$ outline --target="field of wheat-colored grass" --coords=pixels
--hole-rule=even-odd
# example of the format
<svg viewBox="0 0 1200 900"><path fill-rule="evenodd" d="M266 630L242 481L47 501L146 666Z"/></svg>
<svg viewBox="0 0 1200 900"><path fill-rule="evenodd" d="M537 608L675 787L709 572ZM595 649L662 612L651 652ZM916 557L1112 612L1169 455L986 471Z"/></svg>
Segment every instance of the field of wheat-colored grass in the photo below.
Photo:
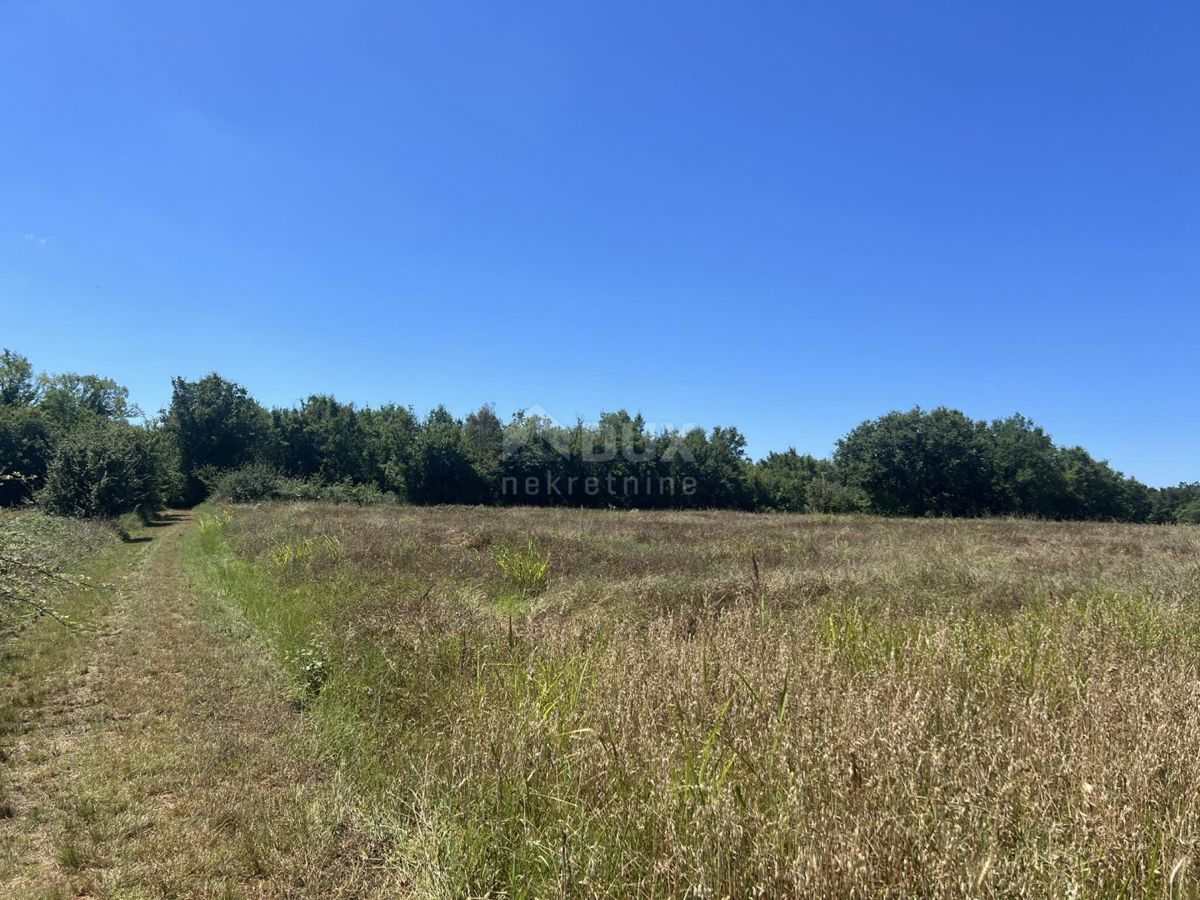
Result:
<svg viewBox="0 0 1200 900"><path fill-rule="evenodd" d="M295 699L354 792L373 858L416 896L1172 896L1195 892L1200 833L1200 529L1006 520L960 521L754 515L723 512L658 513L528 509L350 507L294 503L204 515L195 537L198 565L270 644L293 676Z"/></svg>

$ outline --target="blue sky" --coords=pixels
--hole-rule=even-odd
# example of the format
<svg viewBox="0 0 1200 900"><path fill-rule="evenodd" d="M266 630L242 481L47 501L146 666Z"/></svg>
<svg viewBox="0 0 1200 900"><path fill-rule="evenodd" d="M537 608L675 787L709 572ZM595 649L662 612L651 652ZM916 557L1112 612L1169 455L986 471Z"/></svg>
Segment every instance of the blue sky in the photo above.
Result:
<svg viewBox="0 0 1200 900"><path fill-rule="evenodd" d="M567 420L625 406L656 422L738 425L755 456L791 445L823 456L857 421L897 408L947 404L984 418L1019 411L1153 485L1200 479L1200 352L1200 3L1190 2L1066 3L471 3L2 2L0 24L0 339L45 369L116 376L150 410L169 400L169 377L219 371L274 405L320 391L363 403L446 404L458 414L492 401L502 415L536 404Z"/></svg>

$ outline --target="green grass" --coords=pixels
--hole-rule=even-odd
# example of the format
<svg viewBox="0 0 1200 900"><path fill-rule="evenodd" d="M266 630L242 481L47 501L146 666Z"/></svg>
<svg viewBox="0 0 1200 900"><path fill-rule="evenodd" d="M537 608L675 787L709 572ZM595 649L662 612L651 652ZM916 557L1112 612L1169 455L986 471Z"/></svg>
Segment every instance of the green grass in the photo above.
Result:
<svg viewBox="0 0 1200 900"><path fill-rule="evenodd" d="M418 896L1065 895L1178 896L1196 891L1190 870L1200 821L1200 614L1200 534L1194 529L1021 522L886 521L861 518L472 509L362 509L300 504L237 509L189 535L192 571L258 635L289 675L289 694L350 791L387 883Z"/></svg>
<svg viewBox="0 0 1200 900"><path fill-rule="evenodd" d="M376 894L366 849L342 788L322 760L294 707L283 698L289 685L260 642L222 598L205 592L186 577L182 552L187 517L177 515L160 528L141 529L128 543L115 539L80 562L89 579L62 591L55 603L82 626L70 629L43 617L6 642L5 674L0 686L0 725L3 729L3 798L12 818L0 820L0 897L356 897Z"/></svg>

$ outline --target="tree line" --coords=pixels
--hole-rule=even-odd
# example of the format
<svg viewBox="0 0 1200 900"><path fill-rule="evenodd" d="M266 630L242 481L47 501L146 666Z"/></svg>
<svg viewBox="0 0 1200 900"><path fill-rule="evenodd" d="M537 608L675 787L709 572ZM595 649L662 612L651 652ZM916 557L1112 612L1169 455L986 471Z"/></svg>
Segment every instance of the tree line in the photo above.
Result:
<svg viewBox="0 0 1200 900"><path fill-rule="evenodd" d="M29 359L6 349L0 356L0 506L35 502L54 514L104 516L196 503L214 493L239 502L283 498L376 502L550 505L667 509L712 508L800 512L865 512L899 516L971 516L998 515L1161 523L1200 522L1200 482L1159 489L1125 476L1079 447L1058 447L1042 428L1021 415L981 422L950 408L900 410L862 423L840 440L831 458L822 459L790 449L750 461L744 436L734 427L651 430L641 415L605 412L595 424L560 425L540 416L518 413L505 422L487 405L461 419L440 406L423 416L399 404L361 408L328 395L312 395L296 407L267 409L243 387L214 374L195 380L174 378L170 408L150 418L129 401L128 390L109 378L81 374L36 375Z"/></svg>

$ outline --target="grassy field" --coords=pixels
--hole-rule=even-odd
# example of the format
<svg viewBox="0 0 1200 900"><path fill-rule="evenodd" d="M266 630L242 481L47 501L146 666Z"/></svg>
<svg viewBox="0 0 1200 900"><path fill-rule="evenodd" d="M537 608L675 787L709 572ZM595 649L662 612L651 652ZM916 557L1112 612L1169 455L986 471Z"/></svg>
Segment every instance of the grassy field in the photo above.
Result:
<svg viewBox="0 0 1200 900"><path fill-rule="evenodd" d="M238 615L287 675L285 689L321 759L350 795L359 850L387 893L417 896L1179 896L1195 894L1200 818L1200 529L1007 521L909 521L706 513L655 513L463 508L359 508L297 504L205 510L185 537L184 557L193 583Z"/></svg>

